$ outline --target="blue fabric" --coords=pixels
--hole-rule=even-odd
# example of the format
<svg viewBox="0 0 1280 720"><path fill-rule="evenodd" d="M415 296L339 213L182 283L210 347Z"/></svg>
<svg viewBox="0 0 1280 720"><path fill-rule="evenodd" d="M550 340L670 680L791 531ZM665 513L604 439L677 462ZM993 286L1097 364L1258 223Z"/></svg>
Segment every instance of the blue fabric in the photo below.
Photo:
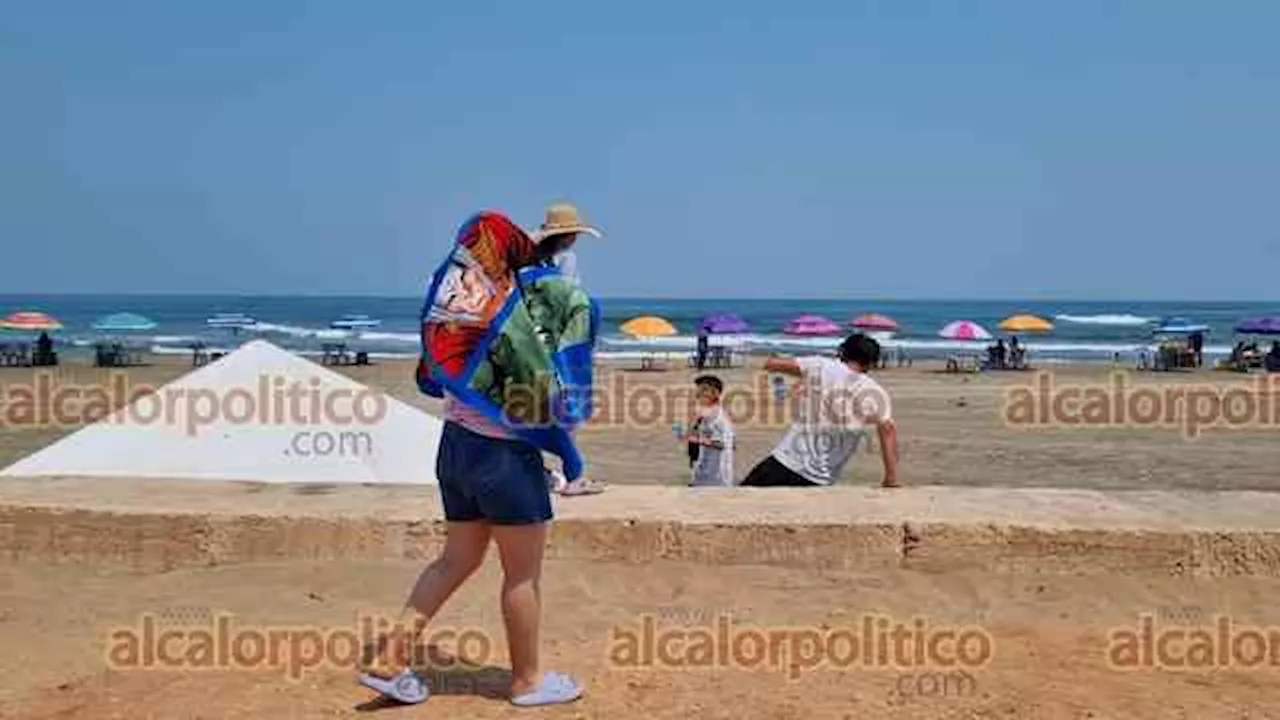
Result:
<svg viewBox="0 0 1280 720"><path fill-rule="evenodd" d="M440 398L446 392L516 437L560 458L568 480L580 478L585 464L573 441L572 432L590 418L593 350L599 327L599 308L580 286L553 265L533 265L534 246L517 226L499 214L483 213L464 224L452 251L433 275L422 310L423 350L417 373L418 387L427 395ZM497 289L479 306L473 302L481 286ZM523 403L513 399L514 392L524 392Z"/></svg>
<svg viewBox="0 0 1280 720"><path fill-rule="evenodd" d="M520 441L492 438L475 433L455 423L447 422L444 427L437 457L436 471L446 520L453 522L486 521L496 524L514 525L547 522L553 517L549 488L541 454L537 448Z"/></svg>

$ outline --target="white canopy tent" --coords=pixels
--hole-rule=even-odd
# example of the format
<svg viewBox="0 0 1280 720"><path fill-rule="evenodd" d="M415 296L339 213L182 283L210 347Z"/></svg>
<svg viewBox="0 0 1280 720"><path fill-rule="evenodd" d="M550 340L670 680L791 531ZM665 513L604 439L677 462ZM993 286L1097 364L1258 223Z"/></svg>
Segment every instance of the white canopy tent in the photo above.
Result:
<svg viewBox="0 0 1280 720"><path fill-rule="evenodd" d="M356 483L435 484L435 458L443 426L442 420L264 341L257 339L216 361L136 399L109 416L74 433L0 471L0 476L84 476L254 481L276 483Z"/></svg>

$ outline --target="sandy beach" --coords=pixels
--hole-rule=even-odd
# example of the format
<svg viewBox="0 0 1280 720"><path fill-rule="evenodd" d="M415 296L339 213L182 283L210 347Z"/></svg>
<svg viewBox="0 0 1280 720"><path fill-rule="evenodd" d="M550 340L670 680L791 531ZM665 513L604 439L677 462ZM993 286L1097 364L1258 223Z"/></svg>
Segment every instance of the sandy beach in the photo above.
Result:
<svg viewBox="0 0 1280 720"><path fill-rule="evenodd" d="M1010 404L1045 380L1031 372L957 376L921 364L879 373L893 399L902 439L902 491L878 490L879 460L872 451L856 459L843 487L817 492L799 507L785 491L722 490L724 503L676 487L687 481L684 448L672 438L668 413L645 409L601 418L580 434L594 476L619 487L613 495L557 501L566 518L553 538L546 580L546 664L573 672L588 683L587 699L545 712L547 717L958 718L1265 718L1279 706L1272 661L1231 667L1232 652L1193 668L1117 663L1115 631L1139 637L1145 615L1157 631L1230 622L1221 638L1276 637L1275 656L1280 659L1274 529L1252 490L1271 490L1275 481L1275 426L1205 428L1193 441L1178 422L1061 428L1032 420L1011 428ZM213 628L221 615L245 633L286 629L333 633L357 627L359 613L393 613L422 561L438 544L439 509L432 488L268 488L236 483L14 480L0 494L0 645L25 649L0 661L0 718L508 717L495 559L447 606L437 626L471 634L472 643L437 642L426 671L438 695L421 708L389 708L353 684L347 653L290 677L287 662L225 663L197 670L119 663L120 640L176 628ZM992 654L968 664L893 665L788 659L634 664L619 661L619 637L635 637L649 621L661 633L769 632L829 638L834 631L858 631L867 618L944 631L982 633ZM1123 375L1120 387L1109 366L1054 366L1053 387L1203 391L1253 388L1256 378L1210 372ZM679 402L695 371L644 372L606 365L597 382L627 398L650 393ZM416 391L410 362L386 362L342 372L433 413L440 408ZM767 407L740 413L737 470L741 477L783 431ZM7 464L75 429L8 425L0 435L0 464ZM190 369L176 360L128 371L131 383L160 385ZM103 383L104 372L70 363L52 375L57 384ZM754 367L717 372L731 388L767 388ZM656 515L664 518L648 541L625 530ZM36 381L32 370L4 370L0 381L10 386ZM1206 546L1215 561L1189 572L1187 557L1202 558ZM1229 506L1236 508L1231 524L1205 525ZM395 524L400 541L364 535Z"/></svg>
<svg viewBox="0 0 1280 720"><path fill-rule="evenodd" d="M1064 388L1096 389L1128 397L1143 389L1158 391L1162 397L1194 390L1228 398L1233 391L1255 397L1255 413L1239 422L1233 416L1190 436L1180 408L1172 423L1163 409L1154 423L1114 416L1092 424L1066 425L1058 418L1031 417L1011 424L1009 414L1020 393L1039 395L1042 381L1037 371L976 374L943 374L940 364L919 363L912 367L886 369L876 375L890 394L900 431L902 480L911 485L1037 487L1112 489L1272 490L1280 483L1275 467L1275 443L1280 434L1280 399L1268 413L1258 398L1260 386L1279 399L1280 385L1261 386L1266 376L1215 372L1139 373L1126 366L1088 364L1044 366L1054 393L1061 394ZM580 442L592 477L609 483L679 485L688 482L687 455L671 431L672 422L687 421L694 372L673 362L671 370L642 372L624 364L601 365L597 380L597 418L580 432ZM726 382L726 398L737 428L736 474L739 479L781 439L787 416L772 401L768 382L756 358L747 367L714 371ZM439 415L440 402L421 394L414 383L412 362L384 361L370 367L338 369L355 380ZM76 424L15 422L10 417L0 434L0 466L5 466L75 429ZM157 387L191 370L184 358L163 358L155 365L125 370L131 386ZM57 368L50 376L53 385L107 386L112 373L76 363ZM877 484L881 470L875 447L866 445L844 475L844 484ZM39 370L5 369L0 370L0 393L15 386L32 387ZM1117 373L1128 390L1113 392Z"/></svg>

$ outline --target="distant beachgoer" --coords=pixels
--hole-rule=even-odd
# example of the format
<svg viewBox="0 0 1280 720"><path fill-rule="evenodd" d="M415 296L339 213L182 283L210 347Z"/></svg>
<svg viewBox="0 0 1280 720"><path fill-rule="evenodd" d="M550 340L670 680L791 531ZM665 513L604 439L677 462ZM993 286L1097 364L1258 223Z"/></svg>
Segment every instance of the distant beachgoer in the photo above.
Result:
<svg viewBox="0 0 1280 720"><path fill-rule="evenodd" d="M769 358L764 370L801 377L798 415L785 435L768 457L755 466L740 485L747 486L789 486L810 487L830 485L838 479L844 467L856 451L871 425L877 430L884 471L882 487L897 487L898 450L896 429L887 392L867 373L877 362L880 352L879 343L860 332L847 338L839 347L839 359L818 356L793 359Z"/></svg>
<svg viewBox="0 0 1280 720"><path fill-rule="evenodd" d="M696 487L705 486L730 486L734 485L733 466L734 427L721 402L724 389L723 382L715 376L705 375L695 379L699 409L698 418L688 437L689 444L699 451L692 467L691 485Z"/></svg>
<svg viewBox="0 0 1280 720"><path fill-rule="evenodd" d="M697 337L696 356L695 360L696 368L700 370L704 369L709 352L709 334L706 328L704 327L699 329Z"/></svg>
<svg viewBox="0 0 1280 720"><path fill-rule="evenodd" d="M32 359L32 364L38 366L48 366L54 364L54 360L53 341L47 332L41 332L36 341L34 357Z"/></svg>
<svg viewBox="0 0 1280 720"><path fill-rule="evenodd" d="M1192 361L1195 367L1202 367L1204 334L1200 332L1195 332L1190 334L1188 339L1188 343L1192 356Z"/></svg>

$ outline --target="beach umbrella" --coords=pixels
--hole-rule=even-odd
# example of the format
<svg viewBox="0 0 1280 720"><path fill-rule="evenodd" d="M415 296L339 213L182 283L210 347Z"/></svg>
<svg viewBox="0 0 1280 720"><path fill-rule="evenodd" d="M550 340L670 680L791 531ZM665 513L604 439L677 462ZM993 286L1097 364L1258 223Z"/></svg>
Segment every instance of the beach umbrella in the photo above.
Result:
<svg viewBox="0 0 1280 720"><path fill-rule="evenodd" d="M333 329L356 330L361 329L369 329L380 326L381 321L362 314L346 314L339 319L331 322L330 327Z"/></svg>
<svg viewBox="0 0 1280 720"><path fill-rule="evenodd" d="M252 327L257 321L253 318L242 313L219 313L210 317L206 320L206 324L210 327L219 328L229 328L235 330L243 328Z"/></svg>
<svg viewBox="0 0 1280 720"><path fill-rule="evenodd" d="M1250 318L1240 323L1235 329L1236 332L1246 334L1273 335L1280 334L1280 316Z"/></svg>
<svg viewBox="0 0 1280 720"><path fill-rule="evenodd" d="M1002 330L1013 332L1050 332L1053 328L1053 324L1049 321L1034 315L1026 314L1019 314L1007 318L998 325Z"/></svg>
<svg viewBox="0 0 1280 720"><path fill-rule="evenodd" d="M1209 326L1204 324L1199 324L1193 323L1182 317L1170 317L1162 320L1154 330L1155 334L1166 334L1175 335L1199 333L1203 333L1209 331Z"/></svg>
<svg viewBox="0 0 1280 720"><path fill-rule="evenodd" d="M874 313L868 313L855 318L851 323L852 326L859 329L877 331L895 331L899 329L898 323L890 317Z"/></svg>
<svg viewBox="0 0 1280 720"><path fill-rule="evenodd" d="M92 328L99 331L114 332L143 331L154 329L158 326L155 322L143 316L134 313L122 312L103 317L93 324Z"/></svg>
<svg viewBox="0 0 1280 720"><path fill-rule="evenodd" d="M818 336L837 335L843 332L841 326L829 319L818 315L801 315L788 322L784 328L784 333L791 335L812 336Z"/></svg>
<svg viewBox="0 0 1280 720"><path fill-rule="evenodd" d="M648 338L668 336L677 334L677 330L670 322L663 318L655 316L640 316L629 320L622 324L620 330L624 333L639 338Z"/></svg>
<svg viewBox="0 0 1280 720"><path fill-rule="evenodd" d="M989 340L993 336L984 328L975 322L967 320L956 320L943 327L939 332L939 336L947 339L964 340Z"/></svg>
<svg viewBox="0 0 1280 720"><path fill-rule="evenodd" d="M63 325L56 319L45 313L33 311L19 311L11 314L0 321L0 329L23 331L45 331L62 329Z"/></svg>
<svg viewBox="0 0 1280 720"><path fill-rule="evenodd" d="M704 317L699 325L702 330L710 334L734 334L745 333L750 329L748 323L739 316L729 313L719 313Z"/></svg>

